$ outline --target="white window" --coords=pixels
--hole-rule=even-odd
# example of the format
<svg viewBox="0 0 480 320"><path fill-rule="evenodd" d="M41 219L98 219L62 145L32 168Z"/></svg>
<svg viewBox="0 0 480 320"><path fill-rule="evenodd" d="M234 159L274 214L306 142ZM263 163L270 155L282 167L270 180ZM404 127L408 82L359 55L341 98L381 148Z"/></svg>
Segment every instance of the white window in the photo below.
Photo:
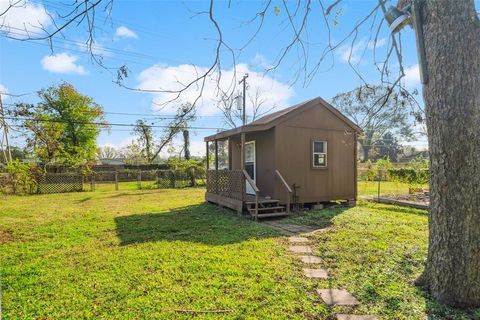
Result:
<svg viewBox="0 0 480 320"><path fill-rule="evenodd" d="M326 167L327 165L327 142L325 141L313 141L313 147L312 145L313 155L313 167L315 168L319 168Z"/></svg>

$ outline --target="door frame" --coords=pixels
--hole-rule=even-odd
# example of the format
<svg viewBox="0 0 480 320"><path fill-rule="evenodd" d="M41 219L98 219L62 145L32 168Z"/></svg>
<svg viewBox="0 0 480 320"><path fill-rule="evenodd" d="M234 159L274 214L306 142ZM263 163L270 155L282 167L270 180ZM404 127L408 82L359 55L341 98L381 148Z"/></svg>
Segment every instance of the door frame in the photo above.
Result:
<svg viewBox="0 0 480 320"><path fill-rule="evenodd" d="M253 144L253 167L254 177L251 177L254 182L256 183L257 182L256 161L256 145L255 140L250 140L252 141L245 142L245 148L247 144ZM254 190L253 189L247 181L245 181L246 186L246 190L245 188L247 194L255 194ZM247 162L246 160L244 163L244 167Z"/></svg>

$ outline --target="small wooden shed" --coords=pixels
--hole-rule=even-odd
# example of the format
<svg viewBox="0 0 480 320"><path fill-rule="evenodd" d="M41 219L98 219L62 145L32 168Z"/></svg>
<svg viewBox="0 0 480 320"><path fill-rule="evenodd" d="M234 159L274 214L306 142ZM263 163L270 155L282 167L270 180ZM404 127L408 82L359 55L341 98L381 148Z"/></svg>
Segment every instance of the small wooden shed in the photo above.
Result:
<svg viewBox="0 0 480 320"><path fill-rule="evenodd" d="M346 200L355 204L357 193L357 137L361 129L322 98L319 97L265 116L244 126L221 132L204 138L207 145L207 158L213 148L214 158L214 168L207 168L207 191L205 196L207 201L234 209L241 213L246 211L255 218L288 215L292 203L313 204L336 200Z"/></svg>

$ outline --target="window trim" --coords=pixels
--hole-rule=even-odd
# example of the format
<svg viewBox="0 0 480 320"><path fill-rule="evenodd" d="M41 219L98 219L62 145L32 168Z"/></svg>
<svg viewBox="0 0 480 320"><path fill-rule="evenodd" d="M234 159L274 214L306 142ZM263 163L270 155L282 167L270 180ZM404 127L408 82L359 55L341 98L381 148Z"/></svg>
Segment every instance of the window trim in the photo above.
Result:
<svg viewBox="0 0 480 320"><path fill-rule="evenodd" d="M328 166L328 141L324 140L312 140L311 148L312 158L312 168L315 169L326 169ZM323 154L325 157L325 165L315 165L315 155L317 154ZM315 152L315 143L323 143L324 148L324 152Z"/></svg>

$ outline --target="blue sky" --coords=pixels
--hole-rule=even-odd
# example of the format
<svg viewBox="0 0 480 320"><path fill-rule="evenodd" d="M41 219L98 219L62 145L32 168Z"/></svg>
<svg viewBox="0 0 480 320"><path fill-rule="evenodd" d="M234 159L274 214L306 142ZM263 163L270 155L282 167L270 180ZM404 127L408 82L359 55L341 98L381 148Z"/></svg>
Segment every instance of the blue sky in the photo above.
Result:
<svg viewBox="0 0 480 320"><path fill-rule="evenodd" d="M102 56L105 65L115 68L125 64L130 72L125 84L131 87L148 89L175 88L174 80L187 81L197 71L209 67L214 57L217 35L207 15L197 13L208 9L208 2L202 1L187 2L173 1L114 1L111 17L107 18L104 12L97 11L96 50ZM70 28L64 34L64 38L55 38L53 52L45 41L20 41L7 39L4 35L21 36L22 25L31 26L43 18L42 13L46 10L55 16L65 10L60 2L34 0L13 12L6 22L11 28L2 30L0 38L0 90L5 90L12 94L28 94L19 98L11 97L5 99L6 105L19 101L36 103L37 99L35 92L42 88L65 81L74 85L80 92L89 96L104 107L107 119L113 123L134 123L139 116L118 115L112 113L132 113L169 116L173 114L177 105L160 108L151 102L163 102L170 96L163 94L141 93L125 89L114 83L115 75L92 62L83 44L87 34L84 25ZM254 40L241 52L236 51L237 78L247 71L250 75L250 92L258 92L267 98L266 109L274 105L277 109L319 96L329 100L337 93L351 90L362 83L345 61L352 49L348 42L337 48L306 87L301 79L294 81L299 64L297 50L293 50L276 70L265 75L264 69L276 61L283 47L292 39L293 33L281 2L274 2L266 13L263 28ZM214 14L220 25L225 42L232 48L240 48L256 30L257 22L249 23L265 2L257 1L232 1L229 9L227 1L217 1L214 6ZM351 30L356 21L367 14L378 2L374 1L345 1L339 7L338 25L332 29L332 40L340 39ZM373 83L379 80L372 63L372 44L369 40L370 30L367 26L359 30L357 45L353 47L352 58L367 80ZM313 65L327 41L327 32L316 1L312 6L308 27L309 57ZM220 113L214 104L215 93L211 85L198 107L198 118L191 126L210 128L227 128ZM406 85L412 89L419 88L416 53L412 29L408 28L402 32L404 64L407 72ZM130 129L112 126L111 132L103 131L98 140L99 145L125 146L132 138ZM192 135L193 154L203 154L203 137L213 133L216 129L195 129ZM228 84L233 75L230 53L224 47L221 54L223 81ZM380 57L388 49L389 30L384 25L379 37L377 52ZM191 92L182 97L183 102L190 101L196 92ZM148 120L158 125L166 123L149 116ZM390 66L396 69L395 59ZM9 0L0 0L1 6ZM300 18L294 22L299 26ZM423 139L417 145L425 144Z"/></svg>

